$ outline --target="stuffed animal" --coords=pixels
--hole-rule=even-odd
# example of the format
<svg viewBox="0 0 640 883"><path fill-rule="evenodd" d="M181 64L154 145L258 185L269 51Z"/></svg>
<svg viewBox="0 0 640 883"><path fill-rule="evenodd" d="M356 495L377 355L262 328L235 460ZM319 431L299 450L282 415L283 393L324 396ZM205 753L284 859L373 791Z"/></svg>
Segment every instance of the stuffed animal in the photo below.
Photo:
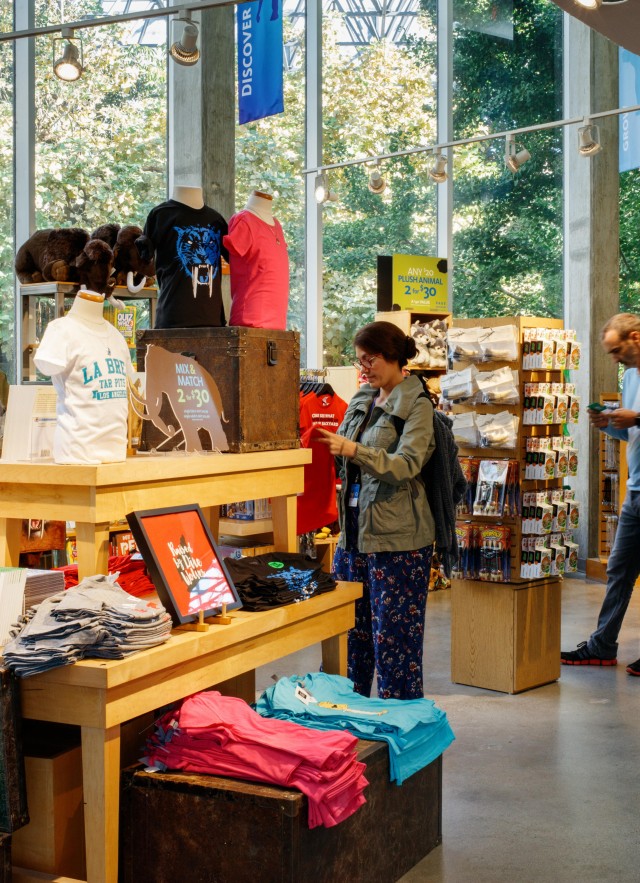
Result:
<svg viewBox="0 0 640 883"><path fill-rule="evenodd" d="M18 250L15 262L16 273L20 282L24 284L46 281L78 283L88 289L101 293L110 294L115 282L111 280L114 264L113 250L104 242L90 240L88 232L80 228L54 228L35 232Z"/></svg>
<svg viewBox="0 0 640 883"><path fill-rule="evenodd" d="M102 293L108 296L113 292L115 281L113 274L114 268L114 254L111 248L103 241L90 239L76 259L75 264L81 285L91 291Z"/></svg>
<svg viewBox="0 0 640 883"><path fill-rule="evenodd" d="M44 281L73 282L79 279L75 262L76 258L82 251L89 239L89 234L83 229L79 228L37 230L21 247L16 254L15 269L20 283L35 283Z"/></svg>
<svg viewBox="0 0 640 883"><path fill-rule="evenodd" d="M116 224L108 224L96 229L91 235L91 239L103 240L109 244L114 252L116 285L126 285L131 293L136 293L146 286L152 284L155 273L154 249L150 239L144 235L140 227L133 225L128 225L120 227Z"/></svg>

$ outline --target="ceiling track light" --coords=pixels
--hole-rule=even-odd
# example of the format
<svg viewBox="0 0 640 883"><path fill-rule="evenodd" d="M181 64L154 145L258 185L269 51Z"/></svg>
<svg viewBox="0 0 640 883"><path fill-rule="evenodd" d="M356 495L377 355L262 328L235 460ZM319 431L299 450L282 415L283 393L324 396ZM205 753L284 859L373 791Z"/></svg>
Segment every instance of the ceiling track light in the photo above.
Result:
<svg viewBox="0 0 640 883"><path fill-rule="evenodd" d="M84 63L82 37L75 37L73 28L61 28L61 38L53 38L53 71L58 78L66 82L72 82L78 80L84 71ZM61 44L61 53L56 57L60 49L57 44Z"/></svg>
<svg viewBox="0 0 640 883"><path fill-rule="evenodd" d="M600 141L599 127L588 118L585 118L583 126L578 129L579 147L579 153L583 156L591 157L601 151L602 147Z"/></svg>
<svg viewBox="0 0 640 883"><path fill-rule="evenodd" d="M606 7L616 5L620 5L627 2L627 0L573 0L577 5L589 11L598 9L602 7Z"/></svg>
<svg viewBox="0 0 640 883"><path fill-rule="evenodd" d="M328 176L324 172L317 175L315 180L314 193L316 202L320 204L324 204L328 202L334 202L338 200L338 195L330 190L328 182Z"/></svg>
<svg viewBox="0 0 640 883"><path fill-rule="evenodd" d="M428 174L431 179L438 184L445 183L448 177L447 168L448 159L447 155L442 153L443 152L439 149L434 152L434 162L431 168L428 169Z"/></svg>
<svg viewBox="0 0 640 883"><path fill-rule="evenodd" d="M191 66L196 64L200 58L200 52L197 45L199 31L196 25L192 22L191 13L188 9L181 16L174 20L174 23L182 22L184 26L180 38L170 45L169 53L173 60L177 63L184 66Z"/></svg>
<svg viewBox="0 0 640 883"><path fill-rule="evenodd" d="M505 154L505 166L513 173L517 172L521 167L525 163L531 158L529 151L521 145L516 144L515 138L515 134L509 134L506 139Z"/></svg>
<svg viewBox="0 0 640 883"><path fill-rule="evenodd" d="M376 165L369 177L368 186L369 191L374 194L381 194L386 190L387 186L386 180L382 175L380 171L380 164L376 162Z"/></svg>

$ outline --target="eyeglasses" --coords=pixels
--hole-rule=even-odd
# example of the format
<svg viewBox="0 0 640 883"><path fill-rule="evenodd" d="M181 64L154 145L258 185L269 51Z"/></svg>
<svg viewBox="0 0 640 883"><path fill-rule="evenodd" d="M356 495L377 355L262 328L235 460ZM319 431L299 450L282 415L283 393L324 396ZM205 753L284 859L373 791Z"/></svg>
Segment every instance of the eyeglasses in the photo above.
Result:
<svg viewBox="0 0 640 883"><path fill-rule="evenodd" d="M374 355L370 356L364 356L360 359L355 359L352 364L360 371L364 370L365 371L371 369L374 361L381 357L378 355Z"/></svg>

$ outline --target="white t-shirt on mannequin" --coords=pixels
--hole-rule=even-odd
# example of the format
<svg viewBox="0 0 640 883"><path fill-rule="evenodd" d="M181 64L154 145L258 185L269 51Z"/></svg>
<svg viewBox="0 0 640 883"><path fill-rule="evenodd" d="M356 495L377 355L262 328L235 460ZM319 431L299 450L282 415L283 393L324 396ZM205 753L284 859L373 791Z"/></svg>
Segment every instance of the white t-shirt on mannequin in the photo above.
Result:
<svg viewBox="0 0 640 883"><path fill-rule="evenodd" d="M57 396L57 422L54 437L53 457L57 464L96 464L126 460L128 401L127 378L133 373L127 344L123 336L102 317L103 297L94 292L78 292L68 314L49 323L34 358L38 370L51 377Z"/></svg>

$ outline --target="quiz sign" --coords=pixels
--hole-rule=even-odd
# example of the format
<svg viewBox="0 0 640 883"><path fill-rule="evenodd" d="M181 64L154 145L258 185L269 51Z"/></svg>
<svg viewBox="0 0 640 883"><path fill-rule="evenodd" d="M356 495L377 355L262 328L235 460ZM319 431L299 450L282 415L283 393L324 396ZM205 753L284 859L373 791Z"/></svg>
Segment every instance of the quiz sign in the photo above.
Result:
<svg viewBox="0 0 640 883"><path fill-rule="evenodd" d="M394 309L430 312L448 312L448 276L446 259L432 257L401 254L394 254L392 258L392 304Z"/></svg>

